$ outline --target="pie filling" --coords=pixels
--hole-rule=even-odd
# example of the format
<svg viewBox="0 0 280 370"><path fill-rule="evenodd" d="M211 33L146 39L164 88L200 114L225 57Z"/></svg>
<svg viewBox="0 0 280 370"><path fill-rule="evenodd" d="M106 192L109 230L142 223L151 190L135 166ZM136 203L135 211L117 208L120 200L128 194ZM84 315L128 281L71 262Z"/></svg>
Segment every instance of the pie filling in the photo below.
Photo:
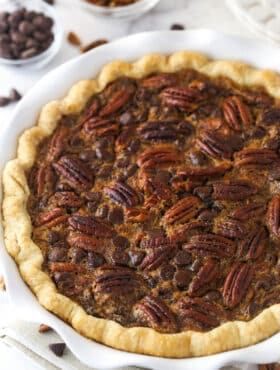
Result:
<svg viewBox="0 0 280 370"><path fill-rule="evenodd" d="M27 203L33 226L32 239L40 248L44 257L43 271L51 277L59 292L81 305L89 315L116 321L126 327L149 327L163 333L174 333L188 330L207 331L229 321L238 320L249 321L267 307L280 302L280 157L280 105L260 87L244 88L223 77L210 78L193 70L185 70L172 74L156 74L143 79L119 78L89 100L87 105L79 116L63 116L54 133L40 145L34 166L29 174L30 197Z"/></svg>

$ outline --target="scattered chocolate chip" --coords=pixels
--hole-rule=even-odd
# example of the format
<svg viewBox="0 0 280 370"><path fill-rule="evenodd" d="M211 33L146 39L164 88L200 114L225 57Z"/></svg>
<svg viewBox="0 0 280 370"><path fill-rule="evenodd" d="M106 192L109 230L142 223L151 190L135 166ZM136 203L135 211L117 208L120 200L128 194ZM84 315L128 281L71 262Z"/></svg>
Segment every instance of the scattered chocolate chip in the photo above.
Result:
<svg viewBox="0 0 280 370"><path fill-rule="evenodd" d="M128 178L134 175L138 169L138 166L136 164L132 164L128 166L125 172L125 174L127 177Z"/></svg>
<svg viewBox="0 0 280 370"><path fill-rule="evenodd" d="M91 150L82 150L81 152L80 150L79 157L80 159L86 162L89 162L95 159L96 157L95 151Z"/></svg>
<svg viewBox="0 0 280 370"><path fill-rule="evenodd" d="M80 49L80 52L83 53L88 52L88 51L104 44L108 43L108 40L104 39L99 39L101 40L96 40L84 46Z"/></svg>
<svg viewBox="0 0 280 370"><path fill-rule="evenodd" d="M145 252L139 251L135 251L131 250L133 251L129 251L129 254L131 261L132 266L136 267L136 266L140 265L140 264L144 258L145 256Z"/></svg>
<svg viewBox="0 0 280 370"><path fill-rule="evenodd" d="M50 349L56 356L61 357L62 357L65 349L66 348L66 344L64 343L52 343L54 344L49 344L49 347Z"/></svg>
<svg viewBox="0 0 280 370"><path fill-rule="evenodd" d="M49 4L50 5L54 5L55 4L55 0L42 0L45 2Z"/></svg>
<svg viewBox="0 0 280 370"><path fill-rule="evenodd" d="M106 218L108 214L109 210L109 207L107 205L103 205L99 208L98 209L96 213L97 216L101 218Z"/></svg>
<svg viewBox="0 0 280 370"><path fill-rule="evenodd" d="M212 302L213 301L217 301L221 298L221 294L220 292L216 290L211 290L213 291L209 291L205 296L206 299Z"/></svg>
<svg viewBox="0 0 280 370"><path fill-rule="evenodd" d="M114 207L109 211L108 218L109 221L114 224L119 224L123 223L124 219L123 211L122 208L116 207Z"/></svg>
<svg viewBox="0 0 280 370"><path fill-rule="evenodd" d="M38 332L43 333L47 332L52 330L52 328L47 325L43 324L41 324L38 329Z"/></svg>
<svg viewBox="0 0 280 370"><path fill-rule="evenodd" d="M160 271L160 275L161 279L165 281L172 280L175 272L175 267L171 265L163 265Z"/></svg>
<svg viewBox="0 0 280 370"><path fill-rule="evenodd" d="M169 171L165 170L159 170L156 175L156 177L162 181L167 184L170 181L171 177L171 173Z"/></svg>
<svg viewBox="0 0 280 370"><path fill-rule="evenodd" d="M119 236L114 237L113 242L115 246L119 249L125 249L129 247L130 243L128 239L126 237L118 235Z"/></svg>
<svg viewBox="0 0 280 370"><path fill-rule="evenodd" d="M48 232L47 239L48 243L53 244L54 244L59 241L60 237L60 236L59 232L52 230Z"/></svg>
<svg viewBox="0 0 280 370"><path fill-rule="evenodd" d="M65 248L58 247L56 246L51 249L48 255L48 260L52 262L62 262L66 260L66 252Z"/></svg>
<svg viewBox="0 0 280 370"><path fill-rule="evenodd" d="M123 113L122 113L120 117L120 122L122 125L126 125L132 123L133 123L134 119L132 112L128 111L127 111Z"/></svg>
<svg viewBox="0 0 280 370"><path fill-rule="evenodd" d="M96 268L101 266L106 262L102 255L97 253L91 252L89 252L88 255L88 266L92 268Z"/></svg>
<svg viewBox="0 0 280 370"><path fill-rule="evenodd" d="M95 153L96 151L96 156L97 158L102 160L109 161L113 159L113 153L109 150L101 147L97 147Z"/></svg>
<svg viewBox="0 0 280 370"><path fill-rule="evenodd" d="M73 248L73 250L71 252L71 259L73 263L80 263L83 259L87 257L87 255L86 251L80 248Z"/></svg>
<svg viewBox="0 0 280 370"><path fill-rule="evenodd" d="M185 270L179 270L175 273L174 278L176 283L179 288L184 288L188 286L190 281L191 281L191 274L189 271Z"/></svg>
<svg viewBox="0 0 280 370"><path fill-rule="evenodd" d="M127 147L127 151L134 154L135 153L140 149L141 143L139 139L132 139L130 145Z"/></svg>
<svg viewBox="0 0 280 370"><path fill-rule="evenodd" d="M115 250L112 255L111 258L113 264L118 265L128 265L130 259L128 254L126 252L119 250Z"/></svg>
<svg viewBox="0 0 280 370"><path fill-rule="evenodd" d="M14 88L13 87L10 91L9 97L11 101L19 101L22 97L20 93Z"/></svg>
<svg viewBox="0 0 280 370"><path fill-rule="evenodd" d="M258 311L260 307L254 302L250 302L247 308L247 312L250 317L253 317Z"/></svg>
<svg viewBox="0 0 280 370"><path fill-rule="evenodd" d="M184 25L180 24L172 24L170 28L172 30L184 30L185 29Z"/></svg>
<svg viewBox="0 0 280 370"><path fill-rule="evenodd" d="M187 252L183 250L182 250L178 252L174 258L174 263L179 266L185 266L190 264L192 260L192 259L191 255Z"/></svg>
<svg viewBox="0 0 280 370"><path fill-rule="evenodd" d="M206 165L209 161L206 155L203 153L199 151L189 152L189 156L191 163L195 166L201 166Z"/></svg>
<svg viewBox="0 0 280 370"><path fill-rule="evenodd" d="M106 165L102 166L99 170L97 174L99 178L105 178L103 179L110 177L110 176L112 172L112 166L110 165Z"/></svg>
<svg viewBox="0 0 280 370"><path fill-rule="evenodd" d="M79 46L81 45L81 41L77 34L71 31L70 31L67 36L67 39L72 45Z"/></svg>

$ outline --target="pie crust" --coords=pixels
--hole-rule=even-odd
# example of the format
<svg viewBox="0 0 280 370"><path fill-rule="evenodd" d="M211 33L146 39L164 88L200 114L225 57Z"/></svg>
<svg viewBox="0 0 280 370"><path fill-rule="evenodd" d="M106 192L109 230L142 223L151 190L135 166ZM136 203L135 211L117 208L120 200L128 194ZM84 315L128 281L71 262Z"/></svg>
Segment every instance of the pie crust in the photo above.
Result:
<svg viewBox="0 0 280 370"><path fill-rule="evenodd" d="M175 334L166 334L160 333L151 328L139 327L126 328L113 321L94 317L86 313L82 307L57 291L55 285L49 276L42 271L43 256L41 250L31 239L32 227L26 205L30 192L27 182L26 172L30 170L35 160L37 147L43 139L51 135L62 115L72 114L80 112L92 94L102 91L111 82L122 76L141 78L156 72L175 72L189 67L212 77L221 76L228 77L240 85L252 86L261 85L265 87L268 93L275 97L280 99L280 76L274 72L255 69L243 63L228 61L211 61L205 55L189 52L178 52L170 56L156 55L148 55L133 63L118 61L112 62L104 67L97 79L79 82L73 86L65 98L48 103L41 111L37 125L25 131L19 138L17 154L17 158L8 162L4 170L3 177L4 196L3 203L3 218L5 245L9 253L17 263L22 277L37 297L41 305L68 323L81 334L96 341L121 350L164 357L178 358L208 355L251 345L268 338L280 330L280 304L276 304L266 309L249 322L238 321L228 322L208 332L187 331Z"/></svg>

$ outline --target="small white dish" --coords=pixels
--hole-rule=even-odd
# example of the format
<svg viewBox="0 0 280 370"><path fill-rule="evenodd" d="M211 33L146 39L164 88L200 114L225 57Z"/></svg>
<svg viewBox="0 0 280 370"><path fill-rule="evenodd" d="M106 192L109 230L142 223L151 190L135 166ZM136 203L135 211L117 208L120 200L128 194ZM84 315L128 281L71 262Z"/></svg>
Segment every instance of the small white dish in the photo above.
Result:
<svg viewBox="0 0 280 370"><path fill-rule="evenodd" d="M201 30L152 32L133 35L97 48L57 68L43 77L24 97L17 106L10 122L0 136L0 169L2 170L6 162L15 157L18 136L24 130L34 125L43 106L51 100L63 97L74 83L80 80L94 78L105 64L113 60L125 60L132 61L150 53L159 53L167 55L180 50L188 50L202 52L212 58L219 59L241 60L259 68L267 68L280 72L280 49L267 46L255 41L201 29ZM0 257L1 271L3 271L10 300L19 316L24 319L49 325L61 336L75 356L88 366L100 369L113 368L124 366L138 366L158 370L217 370L224 366L239 363L266 363L275 362L280 359L279 347L280 337L279 333L256 345L245 348L198 358L170 359L141 355L119 351L86 339L64 322L43 308L21 278L16 265L1 242L0 247ZM0 242L2 239L2 231L0 227Z"/></svg>

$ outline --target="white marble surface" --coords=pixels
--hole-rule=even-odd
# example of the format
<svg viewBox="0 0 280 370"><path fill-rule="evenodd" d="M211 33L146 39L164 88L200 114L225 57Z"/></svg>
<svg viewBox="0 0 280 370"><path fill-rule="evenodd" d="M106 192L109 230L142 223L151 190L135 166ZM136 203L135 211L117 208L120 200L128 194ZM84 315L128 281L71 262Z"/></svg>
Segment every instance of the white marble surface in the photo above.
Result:
<svg viewBox="0 0 280 370"><path fill-rule="evenodd" d="M111 40L138 32L157 30L165 30L169 29L171 24L176 23L183 24L187 29L192 28L211 28L220 31L239 35L247 37L256 37L246 27L239 23L227 8L223 0L161 0L159 4L151 12L136 20L132 21L114 21L96 18L91 14L87 13L68 4L66 0L57 0L57 9L61 16L61 19L65 29L65 35L69 31L75 31L81 38L85 44L99 38L106 38ZM42 76L48 71L73 57L80 55L78 49L72 46L65 39L62 48L58 54L48 66L40 70L35 70L19 68L8 68L0 65L0 95L7 94L11 87L15 87L24 94ZM0 343L0 370L7 370L11 369L32 370L38 369L38 367L26 359L22 354L17 351L7 347ZM0 135L1 129L7 124L15 105L13 104L8 107L0 108ZM3 323L9 314L7 307L0 304L0 324ZM0 296L0 301L5 300L5 293Z"/></svg>

